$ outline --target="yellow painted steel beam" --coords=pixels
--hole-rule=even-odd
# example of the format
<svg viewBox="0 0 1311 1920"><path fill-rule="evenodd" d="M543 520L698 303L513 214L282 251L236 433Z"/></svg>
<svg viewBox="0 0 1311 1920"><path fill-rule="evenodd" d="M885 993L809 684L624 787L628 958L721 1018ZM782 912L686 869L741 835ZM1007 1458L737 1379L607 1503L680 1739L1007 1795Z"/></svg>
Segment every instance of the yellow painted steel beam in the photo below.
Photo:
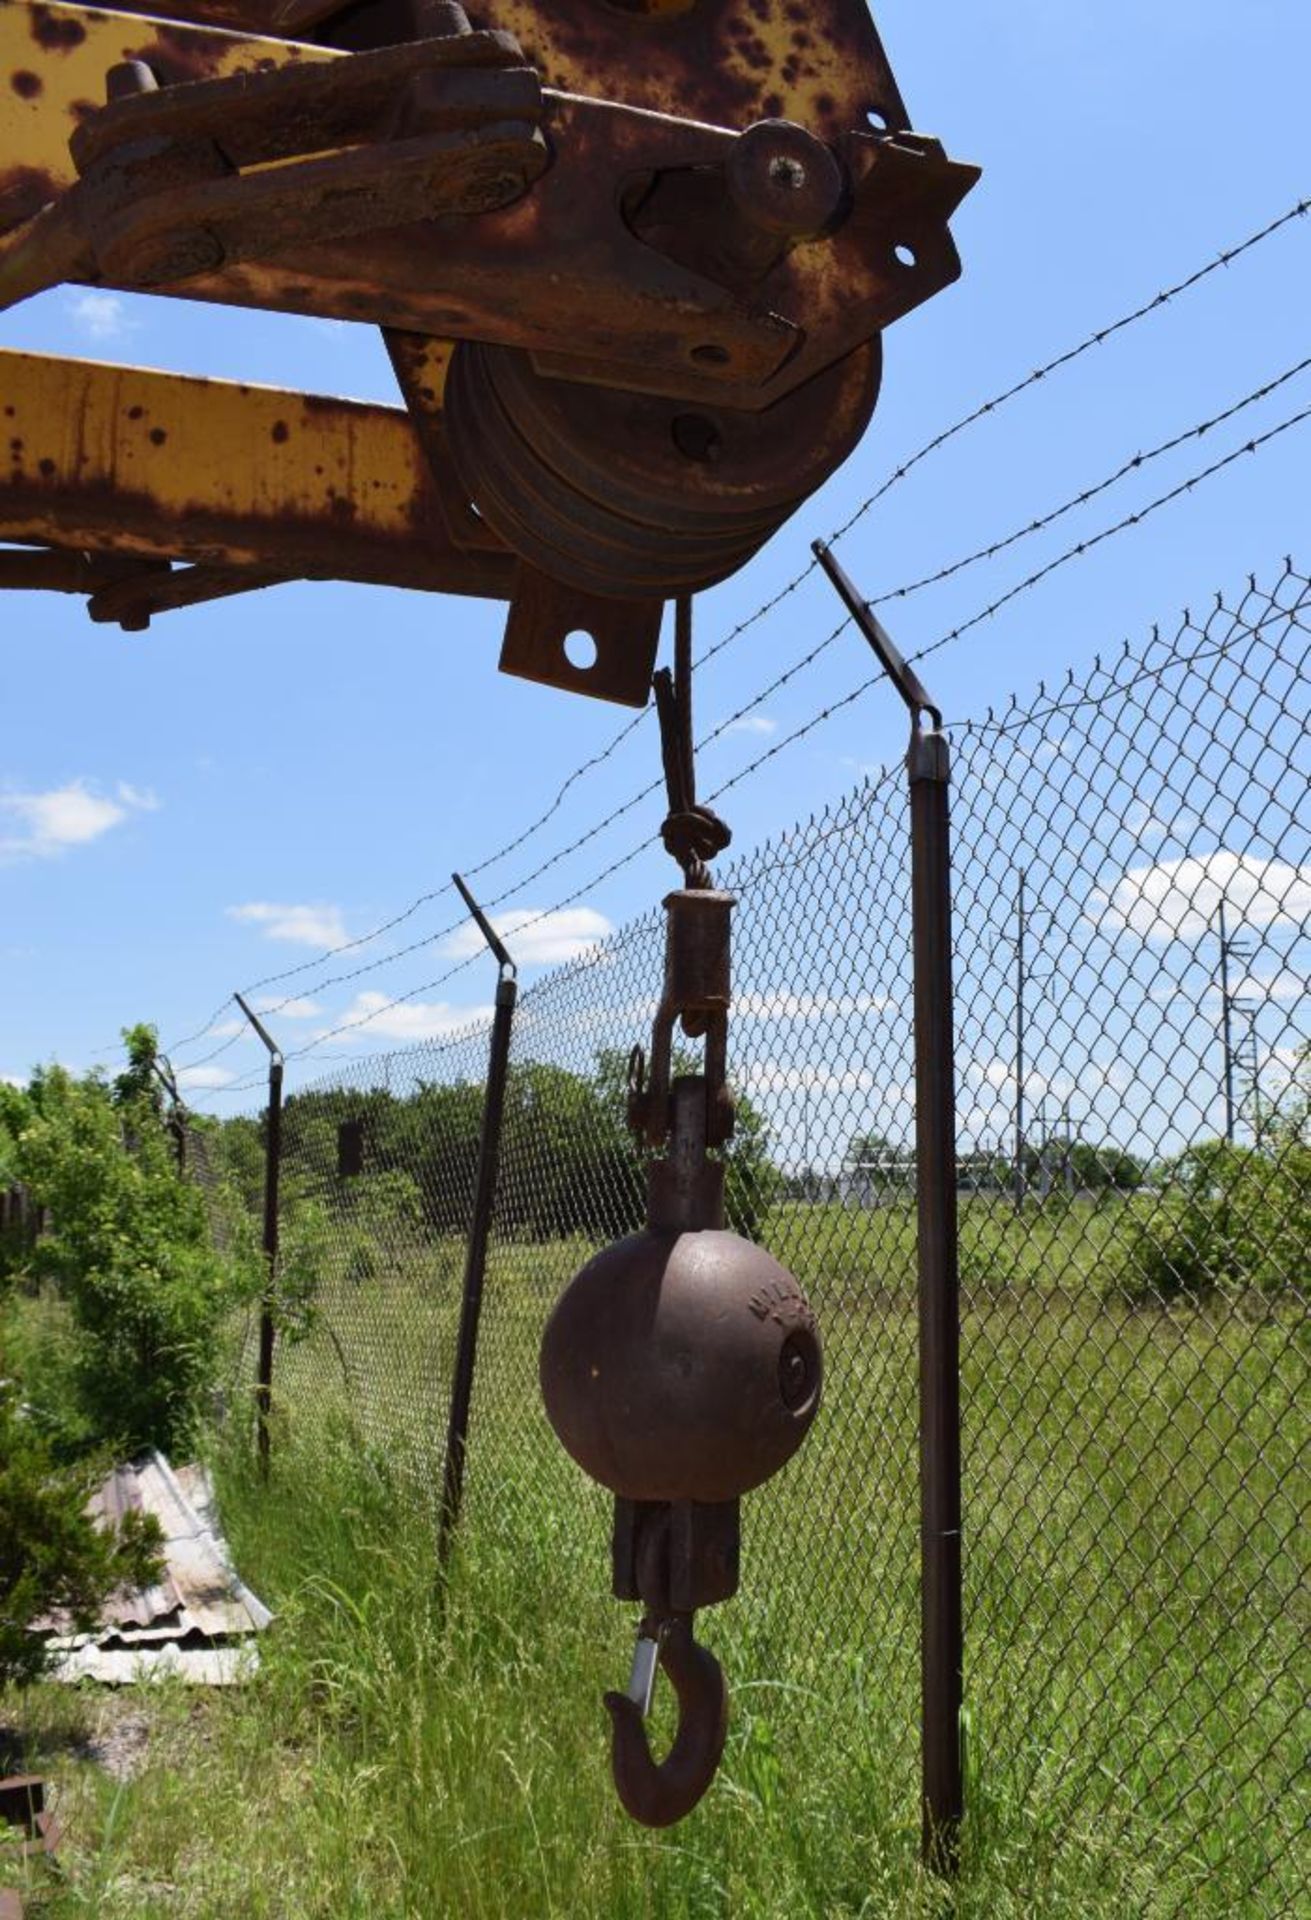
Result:
<svg viewBox="0 0 1311 1920"><path fill-rule="evenodd" d="M419 438L404 410L260 387L21 353L0 353L0 540L258 569L289 576L337 578L504 598L512 591L514 562L506 552L465 553L452 546Z"/></svg>

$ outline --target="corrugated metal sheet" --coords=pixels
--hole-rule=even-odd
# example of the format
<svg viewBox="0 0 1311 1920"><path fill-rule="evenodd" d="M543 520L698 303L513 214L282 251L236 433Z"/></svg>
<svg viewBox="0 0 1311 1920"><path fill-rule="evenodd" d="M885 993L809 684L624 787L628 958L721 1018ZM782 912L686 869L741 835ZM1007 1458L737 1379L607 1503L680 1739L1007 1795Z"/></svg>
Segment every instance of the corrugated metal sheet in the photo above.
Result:
<svg viewBox="0 0 1311 1920"><path fill-rule="evenodd" d="M114 1468L94 1495L88 1509L108 1527L132 1509L154 1514L162 1530L164 1571L157 1586L121 1591L107 1600L96 1632L72 1633L69 1619L53 1617L34 1623L34 1630L45 1633L52 1651L64 1656L53 1664L53 1677L69 1681L88 1677L116 1685L170 1673L199 1684L230 1684L246 1676L259 1661L250 1637L271 1623L272 1615L237 1575L221 1532L207 1475L198 1465L174 1470L161 1454L153 1450L132 1463Z"/></svg>

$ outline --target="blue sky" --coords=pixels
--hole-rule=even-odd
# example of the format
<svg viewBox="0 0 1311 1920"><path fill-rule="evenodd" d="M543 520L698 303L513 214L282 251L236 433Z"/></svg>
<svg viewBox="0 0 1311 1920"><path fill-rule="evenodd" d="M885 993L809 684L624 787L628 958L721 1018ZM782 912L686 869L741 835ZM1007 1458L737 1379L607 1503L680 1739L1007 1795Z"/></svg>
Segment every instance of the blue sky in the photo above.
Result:
<svg viewBox="0 0 1311 1920"><path fill-rule="evenodd" d="M468 932L432 939L458 917L446 876L474 867L539 814L570 770L611 741L624 712L498 676L499 607L353 586L299 586L164 617L142 636L92 626L76 601L23 594L0 599L4 669L0 742L0 1075L55 1057L79 1069L106 1058L123 1024L150 1018L171 1043L203 1026L225 994L357 937L430 889L438 897L348 963L383 962L354 981L316 988L330 961L271 992L312 989L278 1016L288 1049L345 1020L370 1020L319 1052L359 1051L444 1031L490 999L490 968L469 967L439 990L390 1006L468 951ZM889 332L883 400L859 453L746 570L697 602L698 649L710 646L799 571L811 537L829 534L923 441L997 390L1311 194L1304 83L1311 68L1311 9L1301 1L946 6L889 0L876 14L915 123L986 172L954 224L965 267L962 282ZM883 593L1010 533L1143 450L1217 413L1307 357L1311 217L963 435L889 494L842 543L840 556L868 593ZM925 673L948 715L964 717L1071 665L1292 554L1311 569L1307 524L1309 421L1071 566L934 656ZM64 289L0 317L0 344L387 399L395 392L378 339L365 329ZM520 921L581 895L520 939L525 977L659 897L671 878L665 858L647 853L595 888L585 883L659 825L657 797L616 820L534 882L530 870L611 814L659 771L650 721L572 791L547 828L477 881ZM1032 541L886 611L907 652L930 644L1047 559L1311 403L1310 372ZM806 815L903 747L904 720L889 694L860 699L734 789L725 807L741 848ZM815 575L712 662L698 683L698 731L715 726L835 627L832 591ZM869 675L869 656L851 631L706 751L699 776L706 791ZM260 1068L261 1049L244 1039L194 1072L192 1099L230 1110L222 1090ZM222 1034L178 1051L179 1065L209 1053ZM320 1057L293 1062L291 1085Z"/></svg>

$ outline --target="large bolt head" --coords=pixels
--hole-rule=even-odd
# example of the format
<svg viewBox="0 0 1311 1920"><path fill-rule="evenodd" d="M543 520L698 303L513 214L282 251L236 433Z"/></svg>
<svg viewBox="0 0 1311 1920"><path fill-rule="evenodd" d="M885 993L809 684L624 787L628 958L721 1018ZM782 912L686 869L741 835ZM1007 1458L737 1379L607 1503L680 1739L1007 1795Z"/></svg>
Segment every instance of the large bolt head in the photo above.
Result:
<svg viewBox="0 0 1311 1920"><path fill-rule="evenodd" d="M547 1414L564 1447L592 1478L627 1499L723 1501L747 1492L772 1476L800 1446L818 1407L822 1380L821 1348L814 1316L796 1280L770 1253L722 1229L672 1234L647 1230L608 1247L591 1260L564 1291L547 1324L541 1352L540 1377Z"/></svg>
<svg viewBox="0 0 1311 1920"><path fill-rule="evenodd" d="M746 129L730 150L726 168L729 191L739 212L754 226L777 235L800 237L817 234L834 220L842 205L845 188L843 172L831 151L802 127L783 120L765 120Z"/></svg>

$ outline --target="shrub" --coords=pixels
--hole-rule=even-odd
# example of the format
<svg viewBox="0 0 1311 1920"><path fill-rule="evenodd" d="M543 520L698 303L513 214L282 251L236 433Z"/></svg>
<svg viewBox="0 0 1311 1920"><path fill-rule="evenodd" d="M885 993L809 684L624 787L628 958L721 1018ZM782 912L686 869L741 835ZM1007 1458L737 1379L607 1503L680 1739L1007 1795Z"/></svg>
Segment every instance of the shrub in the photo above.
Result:
<svg viewBox="0 0 1311 1920"><path fill-rule="evenodd" d="M78 1081L58 1067L37 1073L29 1090L32 1113L15 1143L19 1174L50 1213L53 1227L30 1257L34 1273L54 1282L70 1308L77 1351L75 1373L80 1411L94 1433L133 1449L152 1444L167 1450L186 1444L197 1423L217 1370L222 1322L236 1303L258 1285L258 1269L243 1248L223 1255L212 1247L203 1196L177 1172L171 1140L152 1094L130 1073L112 1091L94 1074Z"/></svg>
<svg viewBox="0 0 1311 1920"><path fill-rule="evenodd" d="M1311 1263L1311 1100L1304 1084L1308 1061L1303 1059L1282 1108L1263 1123L1258 1144L1244 1147L1213 1139L1191 1147L1163 1170L1164 1195L1161 1205L1142 1224L1129 1250L1123 1290L1138 1298L1201 1297L1219 1287L1250 1289L1271 1296L1306 1285Z"/></svg>
<svg viewBox="0 0 1311 1920"><path fill-rule="evenodd" d="M24 1415L13 1382L0 1382L0 1685L29 1682L41 1672L45 1656L44 1643L29 1630L29 1621L54 1609L67 1610L79 1628L89 1627L103 1599L121 1583L146 1584L157 1576L160 1533L155 1517L136 1512L125 1513L116 1537L96 1529L83 1510L98 1471L85 1463L80 1469L56 1468L41 1435Z"/></svg>

